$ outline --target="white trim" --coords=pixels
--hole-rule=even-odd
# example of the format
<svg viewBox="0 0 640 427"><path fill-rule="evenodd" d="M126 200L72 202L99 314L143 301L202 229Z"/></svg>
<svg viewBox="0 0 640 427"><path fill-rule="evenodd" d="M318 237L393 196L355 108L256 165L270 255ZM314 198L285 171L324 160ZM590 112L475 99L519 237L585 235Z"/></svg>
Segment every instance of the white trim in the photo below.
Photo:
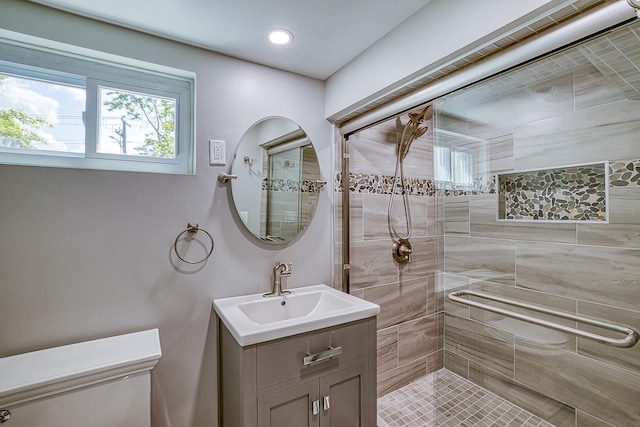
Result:
<svg viewBox="0 0 640 427"><path fill-rule="evenodd" d="M170 75L189 80L195 80L196 73L189 71L112 54L41 38L12 31L0 28L0 43L9 44L26 48L84 60L89 59L102 64L111 65L115 63L124 68L141 71L147 73L153 73L162 76Z"/></svg>
<svg viewBox="0 0 640 427"><path fill-rule="evenodd" d="M13 164L39 166L186 174L195 174L195 73L105 53L0 29L0 56L12 61L0 60L0 70L5 67L10 75L28 78L45 78L49 71L52 77L49 81L75 85L86 90L85 154L76 154L39 150L13 149L0 149L0 164ZM98 103L98 91L100 87L106 87L171 99L175 101L175 158L170 159L133 155L115 155L96 152L100 109Z"/></svg>

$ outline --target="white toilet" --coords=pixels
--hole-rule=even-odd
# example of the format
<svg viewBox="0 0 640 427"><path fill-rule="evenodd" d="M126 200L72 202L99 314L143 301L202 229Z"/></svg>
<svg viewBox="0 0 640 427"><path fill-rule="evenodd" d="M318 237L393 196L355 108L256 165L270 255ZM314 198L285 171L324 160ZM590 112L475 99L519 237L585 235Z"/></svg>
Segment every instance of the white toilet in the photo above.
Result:
<svg viewBox="0 0 640 427"><path fill-rule="evenodd" d="M151 371L161 356L158 329L145 331L26 353L0 359L0 424L9 427L150 427Z"/></svg>

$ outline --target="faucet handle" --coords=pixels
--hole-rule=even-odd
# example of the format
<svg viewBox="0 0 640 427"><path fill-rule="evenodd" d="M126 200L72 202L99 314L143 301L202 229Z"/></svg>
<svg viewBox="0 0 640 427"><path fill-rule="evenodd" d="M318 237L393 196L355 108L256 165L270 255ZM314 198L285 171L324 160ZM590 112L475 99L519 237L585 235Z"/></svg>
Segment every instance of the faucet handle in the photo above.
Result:
<svg viewBox="0 0 640 427"><path fill-rule="evenodd" d="M278 269L282 268L282 272L284 273L289 272L292 270L292 264L291 262L287 263L284 263L280 261L276 261L276 265L275 265L274 269Z"/></svg>
<svg viewBox="0 0 640 427"><path fill-rule="evenodd" d="M291 276L292 272L292 264L291 262L287 264L283 263L280 265L283 267L281 271L281 275L284 276Z"/></svg>

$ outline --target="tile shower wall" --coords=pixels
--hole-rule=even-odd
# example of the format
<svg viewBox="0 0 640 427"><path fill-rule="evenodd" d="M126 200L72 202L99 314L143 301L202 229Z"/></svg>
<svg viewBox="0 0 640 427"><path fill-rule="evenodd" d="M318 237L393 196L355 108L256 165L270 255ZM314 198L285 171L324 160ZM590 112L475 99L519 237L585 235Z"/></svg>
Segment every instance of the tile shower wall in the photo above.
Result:
<svg viewBox="0 0 640 427"><path fill-rule="evenodd" d="M638 177L640 102L595 67L574 55L574 64L583 63L578 67L541 85L511 92L500 99L508 101L503 111L487 102L474 120L459 120L444 99L437 121L439 128L476 138L467 144L477 153L475 169L488 175L523 170L545 169L565 165L610 161L608 199L609 223L547 223L498 221L498 194L437 193L437 201L444 223L444 271L438 282L445 290L474 289L640 328L640 187ZM505 398L558 426L633 426L640 425L640 345L629 349L615 348L445 301L445 367ZM473 116L472 107L483 89L471 88L467 93L466 117ZM548 71L561 62L562 57L553 56L550 62L535 65ZM465 105L462 95L450 104ZM566 51L559 55L570 58L576 51ZM626 30L636 38L638 29ZM497 78L487 85L500 85Z"/></svg>
<svg viewBox="0 0 640 427"><path fill-rule="evenodd" d="M436 277L438 252L442 245L441 228L436 223L432 160L432 123L428 123L430 129L426 134L414 141L404 162L406 179L411 189L409 196L412 220L412 261L404 265L397 264L392 257L392 240L387 221L387 212L394 173L398 133L396 120L389 120L349 137L350 173L348 182L350 207L350 293L381 305L381 311L378 317L378 394L383 395L442 367L442 333L443 323L442 300L436 293ZM405 229L401 195L396 194L392 214L396 229L402 233ZM336 227L336 278L341 277L341 227ZM341 197L336 193L336 225L341 223ZM342 177L338 174L336 188L341 192ZM408 119L405 114L400 119L403 126Z"/></svg>

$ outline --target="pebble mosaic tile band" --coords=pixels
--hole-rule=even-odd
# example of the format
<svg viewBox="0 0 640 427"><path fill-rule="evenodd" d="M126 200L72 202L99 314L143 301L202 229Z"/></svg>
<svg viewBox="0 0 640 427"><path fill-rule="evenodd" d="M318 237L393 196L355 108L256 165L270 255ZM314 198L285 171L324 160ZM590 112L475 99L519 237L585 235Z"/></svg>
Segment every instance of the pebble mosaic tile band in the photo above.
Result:
<svg viewBox="0 0 640 427"><path fill-rule="evenodd" d="M588 170L594 166L563 168L541 171L500 175L501 178L508 176L521 184L538 182L538 197L534 197L533 193L525 194L520 190L522 199L511 199L509 211L513 210L513 216L500 216L509 219L545 219L600 220L606 211L603 201L597 202L602 196L603 188L588 192L589 186L583 191L576 189L582 185L578 182L570 185L574 171L565 176L565 181L555 178L559 171L578 169L574 179L578 180L578 175L587 175L587 182L591 178L588 174L596 172ZM411 195L417 195L447 197L468 195L495 194L497 176L475 178L473 189L449 188L447 183L434 182L427 179L407 178ZM368 194L390 194L393 184L393 177L375 174L349 173L349 192ZM613 187L623 187L640 186L640 160L619 160L609 163L609 185ZM565 209L569 209L564 216L557 207L555 212L545 212L544 207L555 199ZM335 192L342 192L342 175L339 171L335 176L334 186ZM593 178L604 183L604 172L598 172ZM523 214L521 205L524 201L531 213ZM556 191L576 192L576 195L561 194L557 198ZM500 193L505 193L505 183L501 182ZM263 189L267 188L267 182L263 182ZM528 191L535 187L527 185ZM543 209L540 215L540 206L535 205L541 205ZM581 212L575 207L580 205ZM584 183L584 176L580 178Z"/></svg>
<svg viewBox="0 0 640 427"><path fill-rule="evenodd" d="M394 187L394 177L382 175L358 173L351 173L349 176L349 191L354 193L375 194L391 194ZM426 196L431 196L435 195L435 187L432 180L419 178L405 178L405 187L409 188L409 195ZM342 191L342 178L341 173L337 173L336 176L335 188L337 192ZM396 183L395 188L396 194L401 194L402 192L400 183Z"/></svg>
<svg viewBox="0 0 640 427"><path fill-rule="evenodd" d="M605 171L604 164L599 165L585 166L499 175L499 193L504 202L498 214L501 219L543 220L606 221L606 202Z"/></svg>
<svg viewBox="0 0 640 427"><path fill-rule="evenodd" d="M262 182L262 191L269 191L292 192L301 192L318 193L324 184L319 183L313 180L305 180L301 182L296 180L286 179L270 179L264 178Z"/></svg>
<svg viewBox="0 0 640 427"><path fill-rule="evenodd" d="M610 186L620 187L621 186L640 186L640 160L623 160L621 161L616 161L609 164L609 178Z"/></svg>
<svg viewBox="0 0 640 427"><path fill-rule="evenodd" d="M410 195L418 195L431 196L436 195L445 197L467 195L490 194L495 193L495 176L486 178L481 177L475 179L474 189L455 189L451 188L443 189L439 183L434 184L432 180L413 178L405 178L410 188ZM369 194L390 194L393 180L393 177L381 175L356 173L350 173L350 191L354 193ZM336 173L334 184L334 192L342 192L342 173ZM396 194L400 194L399 185L397 185Z"/></svg>

